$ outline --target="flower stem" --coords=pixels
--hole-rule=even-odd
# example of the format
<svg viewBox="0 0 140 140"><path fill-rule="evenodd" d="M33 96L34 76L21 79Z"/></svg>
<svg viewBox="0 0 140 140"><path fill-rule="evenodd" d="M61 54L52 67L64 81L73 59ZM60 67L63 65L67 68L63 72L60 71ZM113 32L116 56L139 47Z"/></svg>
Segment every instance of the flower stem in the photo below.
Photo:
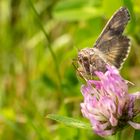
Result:
<svg viewBox="0 0 140 140"><path fill-rule="evenodd" d="M52 57L55 64L55 68L57 72L57 74L56 72L59 81L59 85L61 85L61 78L59 69L59 65L58 65L56 56L52 48L51 47L51 43L50 38L48 34L45 30L40 20L40 17L32 1L33 0L29 0L29 2L37 18L37 22L38 22L40 28L44 34L47 40L48 44L48 48L50 52Z"/></svg>
<svg viewBox="0 0 140 140"><path fill-rule="evenodd" d="M121 131L118 131L115 136L116 136L116 139L114 140L121 140Z"/></svg>

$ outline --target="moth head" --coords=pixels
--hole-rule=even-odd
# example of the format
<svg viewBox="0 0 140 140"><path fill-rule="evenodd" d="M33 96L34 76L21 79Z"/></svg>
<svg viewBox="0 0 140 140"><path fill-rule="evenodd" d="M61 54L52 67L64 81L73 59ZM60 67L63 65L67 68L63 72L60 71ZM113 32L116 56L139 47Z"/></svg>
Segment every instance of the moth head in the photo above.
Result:
<svg viewBox="0 0 140 140"><path fill-rule="evenodd" d="M88 56L84 55L83 57L83 55L79 55L78 58L79 63L81 64L88 61Z"/></svg>
<svg viewBox="0 0 140 140"><path fill-rule="evenodd" d="M86 48L81 50L78 52L78 60L80 64L81 64L90 60L91 53L93 53L92 49L90 48Z"/></svg>

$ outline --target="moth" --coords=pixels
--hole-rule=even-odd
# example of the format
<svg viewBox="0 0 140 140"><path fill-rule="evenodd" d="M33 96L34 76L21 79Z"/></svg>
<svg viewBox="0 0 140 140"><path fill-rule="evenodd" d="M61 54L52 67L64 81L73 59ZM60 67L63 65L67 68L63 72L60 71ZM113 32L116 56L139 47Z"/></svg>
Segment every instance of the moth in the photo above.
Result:
<svg viewBox="0 0 140 140"><path fill-rule="evenodd" d="M99 71L105 72L106 70L106 65L112 65L119 69L121 68L121 67L128 55L130 50L130 40L127 36L123 35L123 32L127 24L130 19L130 15L128 9L124 7L121 7L121 8L117 10L107 23L97 40L95 44L94 44L92 48L85 48L81 50L78 52L78 56L76 60L77 65L78 65L76 69L77 69L78 74L84 78L85 79L89 79L96 75L95 74L94 72L98 70Z"/></svg>

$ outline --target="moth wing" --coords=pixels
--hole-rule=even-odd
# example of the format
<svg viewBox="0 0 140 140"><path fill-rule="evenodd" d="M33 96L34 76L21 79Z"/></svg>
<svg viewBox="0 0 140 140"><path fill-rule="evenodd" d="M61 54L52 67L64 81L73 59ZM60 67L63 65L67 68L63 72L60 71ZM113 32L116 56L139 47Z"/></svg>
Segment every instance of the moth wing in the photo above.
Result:
<svg viewBox="0 0 140 140"><path fill-rule="evenodd" d="M125 27L130 19L130 15L128 9L124 7L121 7L120 9L115 12L115 13L110 19L103 30L101 34L97 40L94 46L97 49L103 53L106 57L106 59L108 63L113 65L117 67L118 68L120 68L122 64L127 57L130 49L129 45L130 41L126 36L122 35L123 31L124 31Z"/></svg>

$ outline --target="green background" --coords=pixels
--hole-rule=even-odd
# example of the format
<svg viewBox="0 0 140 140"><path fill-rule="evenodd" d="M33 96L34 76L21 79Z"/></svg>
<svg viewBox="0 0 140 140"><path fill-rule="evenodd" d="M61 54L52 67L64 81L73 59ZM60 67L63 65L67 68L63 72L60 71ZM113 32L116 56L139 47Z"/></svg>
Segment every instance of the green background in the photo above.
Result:
<svg viewBox="0 0 140 140"><path fill-rule="evenodd" d="M98 36L108 20L117 9L124 5L129 9L131 16L131 20L126 28L125 32L131 39L131 52L121 71L122 76L136 85L130 87L129 92L135 92L140 89L140 0L58 0L1 0L0 3L0 140L92 140L97 140L104 139L94 134L93 131L69 127L46 118L47 114L54 113L79 119L88 122L88 120L84 119L80 111L80 104L83 100L80 90L81 83L78 79L74 68L72 65L72 59L76 58L78 50L87 47L92 47ZM140 139L140 131L134 131L130 126L122 132L122 139L132 140L133 139L137 140ZM114 137L107 137L106 139L114 140Z"/></svg>

